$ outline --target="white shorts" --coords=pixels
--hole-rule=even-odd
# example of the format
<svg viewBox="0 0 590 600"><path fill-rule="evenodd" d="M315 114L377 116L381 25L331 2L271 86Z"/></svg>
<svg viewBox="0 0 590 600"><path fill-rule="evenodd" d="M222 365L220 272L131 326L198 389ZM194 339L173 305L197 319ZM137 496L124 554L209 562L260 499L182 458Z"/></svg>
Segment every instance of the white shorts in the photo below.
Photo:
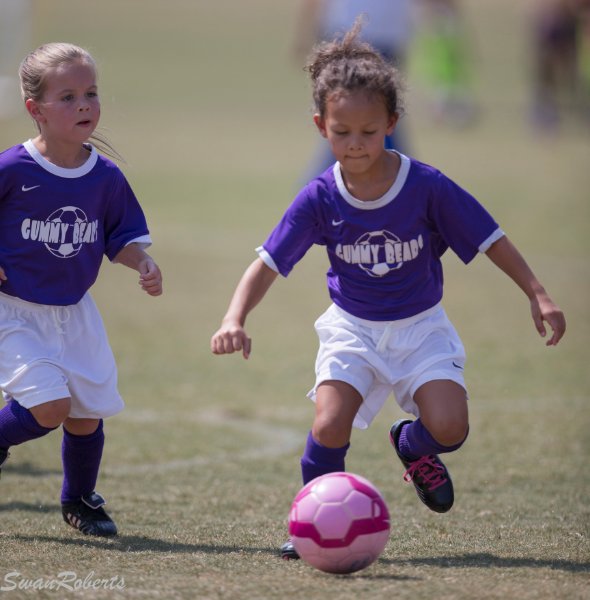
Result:
<svg viewBox="0 0 590 600"><path fill-rule="evenodd" d="M357 390L364 399L352 425L361 429L366 429L381 409L390 393L394 393L397 402L403 410L418 417L419 409L413 399L416 390L427 382L435 380L451 380L465 388L463 373L465 361L465 352L461 340L440 304L417 315L406 319L382 322L365 320L353 316L333 304L314 324L320 343L316 363L316 379L314 387L307 396L315 402L318 385L324 381L335 380L346 382Z"/></svg>
<svg viewBox="0 0 590 600"><path fill-rule="evenodd" d="M14 399L22 406L29 409L48 401L71 397L71 410L69 416L75 418L104 418L120 412L124 405L117 389L117 372L114 358L101 317L91 296L87 293L78 304L66 306L51 306L32 303L0 293L0 388L5 400Z"/></svg>

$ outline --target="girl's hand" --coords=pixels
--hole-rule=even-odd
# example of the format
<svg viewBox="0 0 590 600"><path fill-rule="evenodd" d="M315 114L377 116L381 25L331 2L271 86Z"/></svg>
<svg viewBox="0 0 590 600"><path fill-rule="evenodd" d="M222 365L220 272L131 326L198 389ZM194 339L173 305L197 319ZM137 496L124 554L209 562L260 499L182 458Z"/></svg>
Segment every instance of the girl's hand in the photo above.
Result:
<svg viewBox="0 0 590 600"><path fill-rule="evenodd" d="M147 257L139 263L138 269L140 274L139 283L142 289L152 296L156 296L161 295L163 290L162 283L162 276L159 268L151 257Z"/></svg>
<svg viewBox="0 0 590 600"><path fill-rule="evenodd" d="M537 330L542 337L546 337L547 333L544 321L547 322L551 328L553 333L551 337L546 343L547 346L555 346L563 336L566 328L566 323L564 315L560 308L556 305L546 293L542 293L534 296L531 300L531 314Z"/></svg>
<svg viewBox="0 0 590 600"><path fill-rule="evenodd" d="M505 235L490 246L486 253L489 258L517 284L530 300L531 312L535 326L541 337L546 337L547 333L544 322L548 323L554 333L546 343L547 346L555 346L564 334L566 327L565 318L562 311L550 298L520 253Z"/></svg>
<svg viewBox="0 0 590 600"><path fill-rule="evenodd" d="M146 253L140 244L132 242L121 249L112 262L122 264L130 268L138 271L140 275L139 279L139 283L143 290L152 296L157 296L162 294L162 276L159 268L152 258Z"/></svg>
<svg viewBox="0 0 590 600"><path fill-rule="evenodd" d="M243 327L238 323L224 323L220 329L212 336L210 345L213 353L219 355L226 354L230 354L241 350L244 358L248 360L251 350L251 340L247 335Z"/></svg>
<svg viewBox="0 0 590 600"><path fill-rule="evenodd" d="M3 281L7 281L7 278L4 271L2 267L0 267L0 286Z"/></svg>

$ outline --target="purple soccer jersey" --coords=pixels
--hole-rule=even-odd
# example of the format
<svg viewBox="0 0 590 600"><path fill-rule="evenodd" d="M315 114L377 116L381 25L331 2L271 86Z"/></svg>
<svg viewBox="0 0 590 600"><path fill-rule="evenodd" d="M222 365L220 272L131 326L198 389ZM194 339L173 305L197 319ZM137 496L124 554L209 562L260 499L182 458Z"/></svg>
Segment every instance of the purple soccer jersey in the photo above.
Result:
<svg viewBox="0 0 590 600"><path fill-rule="evenodd" d="M104 254L112 261L124 246L135 241L147 247L151 242L144 214L124 175L114 163L99 155L93 147L86 163L77 169L63 169L45 160L30 140L0 153L0 266L5 270L8 280L2 283L1 292L35 303L53 305L65 305L76 304L96 281Z"/></svg>
<svg viewBox="0 0 590 600"><path fill-rule="evenodd" d="M479 252L485 252L492 243L504 235L492 217L476 199L436 169L400 154L401 167L395 182L385 195L375 201L367 202L357 200L346 189L338 163L303 188L258 252L268 266L285 277L313 244L326 246L330 262L326 281L332 301L347 312L357 317L375 321L397 320L413 316L437 304L442 298L443 288L442 255L449 247L467 264Z"/></svg>

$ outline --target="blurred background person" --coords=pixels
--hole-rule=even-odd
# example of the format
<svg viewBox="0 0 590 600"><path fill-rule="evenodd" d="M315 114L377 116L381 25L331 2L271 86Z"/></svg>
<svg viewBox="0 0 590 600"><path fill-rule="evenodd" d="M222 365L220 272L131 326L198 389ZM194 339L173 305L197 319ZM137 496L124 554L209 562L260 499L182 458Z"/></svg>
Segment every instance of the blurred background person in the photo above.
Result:
<svg viewBox="0 0 590 600"><path fill-rule="evenodd" d="M350 30L359 14L365 15L365 20L360 38L375 48L402 73L405 73L408 49L413 36L412 0L302 0L301 8L295 31L295 41L294 45L296 60L302 65L315 44L324 41L330 41ZM336 161L326 141L323 138L305 174L305 181L310 180L321 173ZM386 138L385 144L387 148L393 148L405 154L409 152L406 129L402 118L396 126L394 134Z"/></svg>
<svg viewBox="0 0 590 600"><path fill-rule="evenodd" d="M461 3L457 0L418 0L415 4L417 15L417 32L413 50L413 64L416 77L424 84L428 98L428 107L437 122L443 122L453 126L460 127L472 124L477 116L476 104L473 91L472 72L473 49L470 43Z"/></svg>
<svg viewBox="0 0 590 600"><path fill-rule="evenodd" d="M568 113L577 112L581 108L587 115L590 83L590 23L590 0L539 0L535 3L531 19L532 84L531 121L536 130L544 132L554 132L559 128L562 118Z"/></svg>
<svg viewBox="0 0 590 600"><path fill-rule="evenodd" d="M590 123L590 0L585 0L581 1L580 20L579 57L579 71L583 114L588 123Z"/></svg>
<svg viewBox="0 0 590 600"><path fill-rule="evenodd" d="M31 36L32 0L0 0L0 119L7 119L15 116L22 108L17 68L22 58L29 49Z"/></svg>

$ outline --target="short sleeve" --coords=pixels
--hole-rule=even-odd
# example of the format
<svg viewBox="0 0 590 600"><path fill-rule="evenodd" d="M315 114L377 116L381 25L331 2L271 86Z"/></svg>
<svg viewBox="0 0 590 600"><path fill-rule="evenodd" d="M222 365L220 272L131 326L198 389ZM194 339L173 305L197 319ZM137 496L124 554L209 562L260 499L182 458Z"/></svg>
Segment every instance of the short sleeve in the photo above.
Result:
<svg viewBox="0 0 590 600"><path fill-rule="evenodd" d="M301 260L312 245L320 241L321 223L319 216L309 192L309 185L298 194L281 219L262 246L257 250L264 262L286 278L296 263Z"/></svg>
<svg viewBox="0 0 590 600"><path fill-rule="evenodd" d="M105 253L111 262L123 247L133 242L141 243L144 248L151 243L144 213L132 189L123 174L118 169L115 178L104 218Z"/></svg>
<svg viewBox="0 0 590 600"><path fill-rule="evenodd" d="M444 175L439 174L436 188L431 196L429 212L436 234L439 238L438 242L440 255L449 247L455 252L464 263L468 263L476 256L478 252L485 251L486 247L501 237L503 233L496 222L487 210L470 194Z"/></svg>

